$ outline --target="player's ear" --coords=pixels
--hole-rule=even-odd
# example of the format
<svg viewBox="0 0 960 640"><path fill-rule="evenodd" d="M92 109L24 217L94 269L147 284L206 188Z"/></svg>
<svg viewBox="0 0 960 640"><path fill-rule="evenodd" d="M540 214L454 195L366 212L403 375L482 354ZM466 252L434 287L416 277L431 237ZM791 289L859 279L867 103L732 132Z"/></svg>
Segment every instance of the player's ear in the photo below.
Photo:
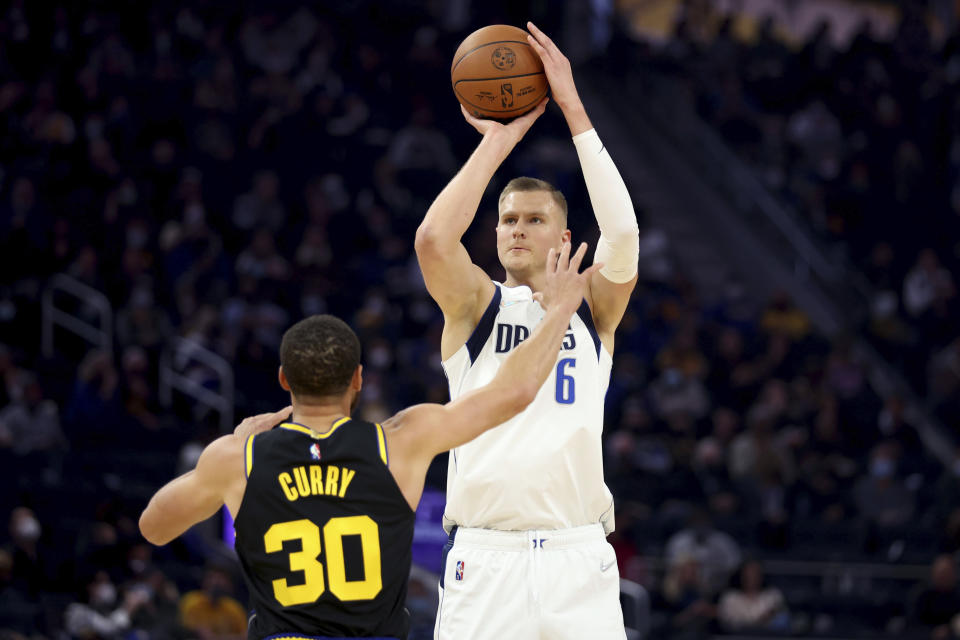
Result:
<svg viewBox="0 0 960 640"><path fill-rule="evenodd" d="M290 393L291 389L289 383L284 372L281 364L278 371L278 378L281 388Z"/></svg>
<svg viewBox="0 0 960 640"><path fill-rule="evenodd" d="M561 237L563 242L567 242L567 243L571 242L572 234L573 233L569 230L571 229L566 229L562 232Z"/></svg>
<svg viewBox="0 0 960 640"><path fill-rule="evenodd" d="M351 388L358 392L362 389L362 365L358 365L356 369L353 374L351 381Z"/></svg>

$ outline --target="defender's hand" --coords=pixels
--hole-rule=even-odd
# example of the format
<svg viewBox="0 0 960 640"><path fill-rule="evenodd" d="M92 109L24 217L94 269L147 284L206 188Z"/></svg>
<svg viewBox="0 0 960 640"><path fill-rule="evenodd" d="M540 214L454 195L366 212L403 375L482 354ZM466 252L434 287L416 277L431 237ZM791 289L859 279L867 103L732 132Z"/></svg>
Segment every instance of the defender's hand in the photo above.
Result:
<svg viewBox="0 0 960 640"><path fill-rule="evenodd" d="M528 35L528 41L533 49L537 52L543 63L545 71L554 99L564 112L569 108L583 108L574 81L570 62L551 39L531 22L527 22L527 27L531 35Z"/></svg>
<svg viewBox="0 0 960 640"><path fill-rule="evenodd" d="M477 118L471 114L461 105L461 110L467 122L483 135L492 134L500 135L504 134L508 135L512 144L519 142L537 119L544 113L549 98L545 97L534 109L506 124L494 120Z"/></svg>
<svg viewBox="0 0 960 640"><path fill-rule="evenodd" d="M576 253L571 258L570 254L571 246L569 242L564 242L559 252L552 248L548 251L546 284L542 292L535 293L533 297L545 310L555 306L572 315L579 307L582 301L592 274L602 268L603 263L595 263L578 274L578 270L587 249L587 243L581 243Z"/></svg>
<svg viewBox="0 0 960 640"><path fill-rule="evenodd" d="M265 413L249 417L243 420L234 430L234 435L245 442L249 436L265 431L269 430L289 417L292 412L292 406L288 406L279 411L271 413Z"/></svg>

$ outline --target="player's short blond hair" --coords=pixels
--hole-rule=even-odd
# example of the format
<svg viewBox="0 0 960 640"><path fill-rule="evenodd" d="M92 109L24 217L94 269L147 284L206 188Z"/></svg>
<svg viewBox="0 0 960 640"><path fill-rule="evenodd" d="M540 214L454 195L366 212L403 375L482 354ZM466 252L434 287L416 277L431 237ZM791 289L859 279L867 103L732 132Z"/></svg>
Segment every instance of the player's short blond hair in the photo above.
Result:
<svg viewBox="0 0 960 640"><path fill-rule="evenodd" d="M500 194L498 201L498 207L502 207L502 204L507 195L513 192L546 191L550 194L560 210L561 216L561 224L562 228L566 229L568 208L566 200L562 192L550 183L540 179L529 177L518 177L509 181Z"/></svg>

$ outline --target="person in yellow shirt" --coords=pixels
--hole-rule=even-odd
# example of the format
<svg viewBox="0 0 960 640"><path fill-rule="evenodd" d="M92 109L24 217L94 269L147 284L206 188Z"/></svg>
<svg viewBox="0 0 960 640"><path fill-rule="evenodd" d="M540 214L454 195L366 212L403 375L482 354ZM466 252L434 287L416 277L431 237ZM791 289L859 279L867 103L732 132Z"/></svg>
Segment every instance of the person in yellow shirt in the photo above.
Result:
<svg viewBox="0 0 960 640"><path fill-rule="evenodd" d="M233 583L229 572L220 567L210 566L205 570L201 589L188 592L183 595L179 604L180 623L186 628L196 633L201 640L219 640L238 639L246 637L247 619L243 606L232 597Z"/></svg>

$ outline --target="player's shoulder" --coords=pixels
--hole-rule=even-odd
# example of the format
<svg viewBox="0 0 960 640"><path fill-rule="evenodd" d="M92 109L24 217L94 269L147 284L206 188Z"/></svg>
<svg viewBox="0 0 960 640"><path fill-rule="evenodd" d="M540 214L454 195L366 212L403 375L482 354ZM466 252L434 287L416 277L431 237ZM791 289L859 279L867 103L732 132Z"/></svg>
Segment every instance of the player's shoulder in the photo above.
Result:
<svg viewBox="0 0 960 640"><path fill-rule="evenodd" d="M206 446L201 455L201 461L207 461L212 462L223 461L242 454L244 444L242 440L231 433L219 437Z"/></svg>
<svg viewBox="0 0 960 640"><path fill-rule="evenodd" d="M226 482L228 478L232 478L234 474L224 473L225 470L239 470L243 468L244 462L244 443L232 433L219 437L206 446L201 454L196 466L195 471L204 481L214 485L218 485Z"/></svg>

